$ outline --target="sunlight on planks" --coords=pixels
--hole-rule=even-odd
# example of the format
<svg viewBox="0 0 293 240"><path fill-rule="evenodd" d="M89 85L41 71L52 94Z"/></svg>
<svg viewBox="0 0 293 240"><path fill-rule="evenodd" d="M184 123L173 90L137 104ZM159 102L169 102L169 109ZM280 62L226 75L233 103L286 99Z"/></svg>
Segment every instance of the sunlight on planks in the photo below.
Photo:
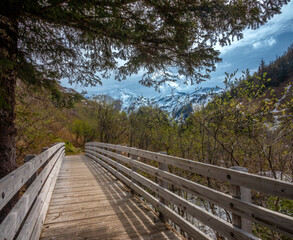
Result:
<svg viewBox="0 0 293 240"><path fill-rule="evenodd" d="M160 221L156 217L153 213L127 191L120 181L95 162L85 156L67 156L63 161L54 191L42 231L41 239L88 239L180 239Z"/></svg>

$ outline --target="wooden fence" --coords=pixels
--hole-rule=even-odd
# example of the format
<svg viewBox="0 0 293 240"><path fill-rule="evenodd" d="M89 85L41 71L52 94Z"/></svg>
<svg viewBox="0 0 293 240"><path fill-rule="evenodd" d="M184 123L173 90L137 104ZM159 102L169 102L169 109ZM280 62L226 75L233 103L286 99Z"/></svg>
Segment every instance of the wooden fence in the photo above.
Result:
<svg viewBox="0 0 293 240"><path fill-rule="evenodd" d="M61 164L65 154L65 150L64 143L58 143L49 148L45 149L41 154L35 157L0 180L0 191L1 189L0 207L1 211L6 205L15 195L19 193L20 189L26 188L26 190L0 225L0 240L6 240L15 239L19 240L30 239L39 239L42 227L47 211L48 207L55 185Z"/></svg>
<svg viewBox="0 0 293 240"><path fill-rule="evenodd" d="M181 214L174 210L174 206L178 209L182 210L227 239L259 239L251 233L251 223L259 224L267 228L293 238L293 218L289 216L251 203L249 197L250 189L266 194L293 200L293 184L257 175L207 164L180 158L124 146L101 143L87 143L85 151L87 156L93 159L103 166L151 204L154 208L158 209L163 218L167 221L168 219L180 227L181 230L187 233L189 237L196 239L209 239L211 237L196 227ZM171 166L182 170L186 172L193 173L211 178L216 179L224 184L229 184L232 190L232 194L227 194L171 173L167 169ZM175 186L208 202L220 207L232 215L232 223L225 220L209 212L175 193L170 190L170 186ZM145 163L148 161L140 161L138 158L151 160L158 163L156 165ZM241 192L246 192L245 196L241 196Z"/></svg>

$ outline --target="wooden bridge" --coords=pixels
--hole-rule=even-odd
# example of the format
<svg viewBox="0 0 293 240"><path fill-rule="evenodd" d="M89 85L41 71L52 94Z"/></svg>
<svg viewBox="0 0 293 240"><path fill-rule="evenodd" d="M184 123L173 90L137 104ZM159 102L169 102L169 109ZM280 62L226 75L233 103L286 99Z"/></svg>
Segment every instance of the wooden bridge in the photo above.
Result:
<svg viewBox="0 0 293 240"><path fill-rule="evenodd" d="M244 172L240 168L228 169L171 156L123 146L101 143L86 143L85 155L64 157L64 143L59 143L46 150L0 180L0 210L8 204L17 194L21 196L14 207L0 225L0 239L145 239L213 239L221 236L227 239L257 239L252 230L252 225L257 224L293 239L293 218L289 216L251 203L251 190L264 194L293 200L293 184ZM206 178L216 179L224 185L230 191L225 193L188 179L186 176L193 176L193 180ZM217 207L213 209L226 214L213 214L211 210L202 206L194 201L194 196Z"/></svg>

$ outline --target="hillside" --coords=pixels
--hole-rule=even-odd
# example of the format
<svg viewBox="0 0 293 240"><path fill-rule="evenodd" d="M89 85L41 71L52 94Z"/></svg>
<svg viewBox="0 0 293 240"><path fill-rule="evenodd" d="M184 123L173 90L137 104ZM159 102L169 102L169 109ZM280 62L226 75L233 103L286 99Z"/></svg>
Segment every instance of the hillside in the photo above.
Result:
<svg viewBox="0 0 293 240"><path fill-rule="evenodd" d="M275 130L285 124L292 118L293 94L293 46L291 45L283 56L279 57L273 62L266 65L262 59L258 71L251 76L249 75L239 79L237 81L227 80L227 88L219 97L233 102L234 101L238 103L236 107L240 111L250 111L250 114L261 115L265 120L264 124L271 130Z"/></svg>
<svg viewBox="0 0 293 240"><path fill-rule="evenodd" d="M48 146L53 143L61 141L71 141L75 138L68 127L75 116L72 113L73 106L83 98L81 95L72 89L65 88L61 86L56 82L53 82L49 88L45 88L34 85L27 84L19 81L17 84L16 99L16 121L17 133L16 144L17 148L18 164L22 164L23 159L26 154L35 154L40 152L42 148Z"/></svg>

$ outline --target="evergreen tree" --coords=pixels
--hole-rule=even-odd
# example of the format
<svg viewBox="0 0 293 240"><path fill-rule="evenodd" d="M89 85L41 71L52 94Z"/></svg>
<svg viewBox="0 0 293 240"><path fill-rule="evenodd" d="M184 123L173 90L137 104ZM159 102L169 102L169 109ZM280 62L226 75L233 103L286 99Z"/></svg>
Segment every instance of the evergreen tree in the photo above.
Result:
<svg viewBox="0 0 293 240"><path fill-rule="evenodd" d="M60 0L1 0L0 5L0 158L0 179L15 168L15 142L16 130L14 124L15 87L17 78L31 84L44 85L57 79L66 78L71 82L93 85L101 82L101 79L109 77L110 72L114 72L117 80L123 80L129 75L137 73L140 69L144 69L146 73L139 82L148 86L154 86L170 79L176 80L176 76L171 76L167 70L176 66L180 75L186 76L186 81L197 82L207 77L208 72L215 68L215 62L219 61L219 52L212 47L218 42L222 45L229 44L232 38L242 38L242 30L247 27L255 28L264 23L275 14L280 13L280 8L288 0L236 0L232 1L224 0L198 1L188 0ZM158 82L152 79L152 75L158 71L165 73L163 78ZM123 59L124 65L118 64L117 59Z"/></svg>
<svg viewBox="0 0 293 240"><path fill-rule="evenodd" d="M265 71L266 64L265 63L263 58L262 57L261 61L258 71L260 76L262 76Z"/></svg>

